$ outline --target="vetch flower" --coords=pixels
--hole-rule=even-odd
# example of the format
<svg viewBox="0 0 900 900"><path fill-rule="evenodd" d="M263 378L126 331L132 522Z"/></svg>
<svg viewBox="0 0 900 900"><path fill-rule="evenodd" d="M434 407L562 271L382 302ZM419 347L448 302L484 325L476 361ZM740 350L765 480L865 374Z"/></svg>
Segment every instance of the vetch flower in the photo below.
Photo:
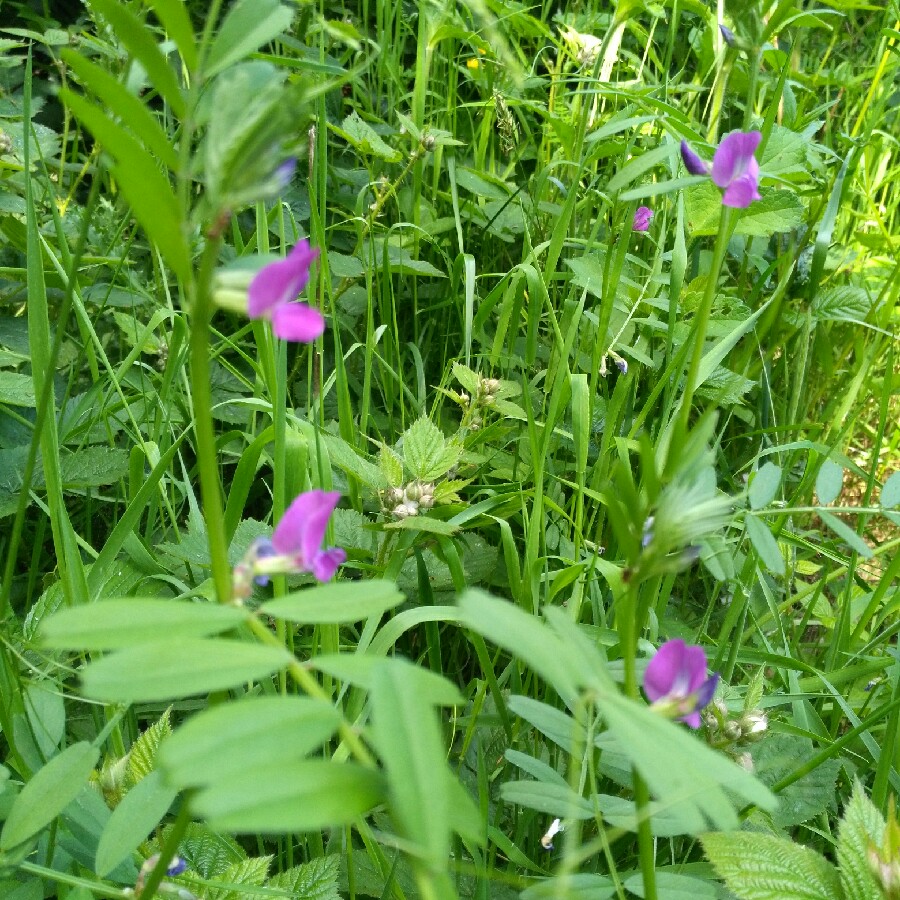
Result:
<svg viewBox="0 0 900 900"><path fill-rule="evenodd" d="M722 204L736 208L746 208L755 200L761 199L758 189L759 177L759 165L754 156L762 137L759 131L733 132L724 138L715 152L711 169L684 139L681 143L681 154L685 166L690 173L695 175L710 174L714 183L723 190Z"/></svg>
<svg viewBox="0 0 900 900"><path fill-rule="evenodd" d="M647 666L644 676L644 690L653 707L695 728L699 728L701 724L700 712L712 699L719 677L717 673L707 678L707 662L705 653L701 647L687 644L682 639L673 639L664 643Z"/></svg>
<svg viewBox="0 0 900 900"><path fill-rule="evenodd" d="M322 547L329 520L340 498L340 492L328 492L316 489L300 494L290 505L274 530L271 538L260 537L253 541L243 559L233 569L233 593L236 600L246 599L251 594L253 582L265 585L272 574L311 573L320 583L329 581L346 558L346 552L340 547Z"/></svg>
<svg viewBox="0 0 900 900"><path fill-rule="evenodd" d="M325 319L319 311L304 303L294 302L309 280L311 266L319 254L318 249L310 246L308 240L304 239L297 243L287 257L267 265L260 270L250 283L248 291L248 314L252 319L265 318L271 319L273 331L277 337L293 342L310 342L321 336L325 328Z"/></svg>
<svg viewBox="0 0 900 900"><path fill-rule="evenodd" d="M637 208L633 218L632 230L638 232L645 232L649 229L650 222L654 214L653 210L645 206L641 206Z"/></svg>
<svg viewBox="0 0 900 900"><path fill-rule="evenodd" d="M720 23L719 25L719 29L723 39L728 46L734 48L737 46L737 39L733 31L727 26Z"/></svg>

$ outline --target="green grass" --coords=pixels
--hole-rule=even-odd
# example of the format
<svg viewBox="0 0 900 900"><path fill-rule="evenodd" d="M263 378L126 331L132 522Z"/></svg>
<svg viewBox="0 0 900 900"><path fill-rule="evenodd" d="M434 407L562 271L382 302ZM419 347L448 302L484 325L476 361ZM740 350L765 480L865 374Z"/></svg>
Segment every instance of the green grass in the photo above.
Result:
<svg viewBox="0 0 900 900"><path fill-rule="evenodd" d="M2 76L4 131L0 335L1 764L0 895L120 898L150 854L180 852L191 864L182 886L200 896L494 897L665 896L723 890L696 836L734 826L792 839L834 860L839 817L857 780L883 815L900 783L900 668L896 662L898 551L897 322L900 229L897 79L900 8L880 5L725 4L738 46L725 44L713 9L693 3L552 6L497 4L242 4L223 27L223 4L101 2L61 23L47 5L17 6ZM343 493L328 539L349 553L331 603L357 604L351 614L266 613L190 636L166 625L168 612L231 602L231 568L301 492L314 487ZM170 727L241 698L298 695L338 711L301 774L287 748L265 733L210 753L206 778L226 777L230 751L247 777L198 795L154 749ZM305 298L326 313L328 330L311 346L275 341L269 325L216 305L241 261L287 252L303 236L322 252ZM769 729L752 745L719 722L694 735L645 709L639 678L655 647L675 636L702 645L721 680L722 717L766 709ZM685 175L677 147L684 137L707 159L725 133L760 129L764 200L722 221L718 191ZM121 597L164 599L158 633L136 629L118 650L70 636L47 642L55 613ZM153 694L151 658L169 645L197 656L171 659L173 684L206 652L229 681ZM234 839L236 809L289 771L295 803ZM391 514L390 488L434 483L435 507L401 521ZM275 598L315 598L309 577L279 576L251 596L248 610ZM156 765L176 800L151 781L159 814L142 820L131 794ZM95 770L71 803L45 784L66 764ZM298 157L294 179L277 197L268 184L273 162ZM400 589L387 613L375 600L375 578ZM229 661L222 639L239 642L259 663ZM656 213L646 235L630 230L639 204ZM97 855L116 835L124 850L108 870ZM555 816L567 820L550 851L540 841ZM23 825L13 799L23 791L37 813ZM751 753L757 781L725 765ZM677 773L693 772L697 789L678 795ZM722 792L727 771L744 787ZM594 40L579 48L567 27ZM761 784L784 800L776 811Z"/></svg>

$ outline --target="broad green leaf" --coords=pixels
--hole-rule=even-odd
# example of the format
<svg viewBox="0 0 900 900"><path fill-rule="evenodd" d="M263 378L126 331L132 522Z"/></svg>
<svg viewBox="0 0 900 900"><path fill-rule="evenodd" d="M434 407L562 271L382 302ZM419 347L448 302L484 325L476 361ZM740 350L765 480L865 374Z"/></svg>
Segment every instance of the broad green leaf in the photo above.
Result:
<svg viewBox="0 0 900 900"><path fill-rule="evenodd" d="M549 878L531 883L520 895L520 900L556 900L563 895L569 900L607 900L617 894L616 885L606 876L584 873L576 873L565 877Z"/></svg>
<svg viewBox="0 0 900 900"><path fill-rule="evenodd" d="M843 467L827 458L822 464L816 478L816 493L821 504L827 505L833 502L841 492L843 479Z"/></svg>
<svg viewBox="0 0 900 900"><path fill-rule="evenodd" d="M751 508L755 510L767 506L776 496L781 483L782 469L772 462L766 462L753 476L749 486L748 497Z"/></svg>
<svg viewBox="0 0 900 900"><path fill-rule="evenodd" d="M320 747L340 725L340 714L330 703L299 696L248 697L209 709L194 716L165 741L158 754L158 763L170 783L181 788L222 783L254 769L275 765L280 761L296 761Z"/></svg>
<svg viewBox="0 0 900 900"><path fill-rule="evenodd" d="M577 794L566 784L560 785L528 780L507 782L501 785L500 796L505 802L530 808L554 817L587 820L593 818L595 814L593 803L588 799Z"/></svg>
<svg viewBox="0 0 900 900"><path fill-rule="evenodd" d="M805 211L802 203L793 192L785 190L765 190L761 200L756 201L742 211L735 227L735 234L762 237L768 237L800 227L803 221ZM686 192L686 200L688 227L693 235L715 235L718 230L722 207L722 193L708 178Z"/></svg>
<svg viewBox="0 0 900 900"><path fill-rule="evenodd" d="M340 624L361 621L373 616L379 617L387 610L403 602L404 596L392 581L374 579L370 581L350 582L338 582L311 588L284 596L264 603L260 610L264 615L301 624Z"/></svg>
<svg viewBox="0 0 900 900"><path fill-rule="evenodd" d="M87 742L79 742L68 747L38 770L26 784L15 800L0 834L0 850L5 851L31 838L56 818L76 797L87 782L99 758L99 750Z"/></svg>
<svg viewBox="0 0 900 900"><path fill-rule="evenodd" d="M460 445L447 442L442 433L429 419L423 417L418 420L405 431L402 438L402 453L405 465L414 477L427 482L446 474L459 460L462 449Z"/></svg>
<svg viewBox="0 0 900 900"><path fill-rule="evenodd" d="M205 818L213 829L233 832L274 834L286 832L313 831L349 824L385 800L385 783L379 772L350 763L338 763L321 760L306 760L297 762L281 763L247 772L245 777L202 789L191 799L191 809L197 815Z"/></svg>
<svg viewBox="0 0 900 900"><path fill-rule="evenodd" d="M819 854L784 838L744 831L730 834L706 834L701 839L705 852L728 888L742 900L835 900L842 896L837 871Z"/></svg>
<svg viewBox="0 0 900 900"><path fill-rule="evenodd" d="M172 805L178 792L165 785L159 772L152 772L129 791L114 810L103 831L96 852L96 872L101 877L105 877L121 862L130 855L159 823Z"/></svg>
<svg viewBox="0 0 900 900"><path fill-rule="evenodd" d="M318 654L310 659L308 665L341 680L366 689L371 690L375 677L375 673L382 661L380 657L363 653ZM392 657L392 665L401 667L407 679L416 682L417 692L431 704L446 706L462 705L465 701L458 688L446 678L430 670L411 664L399 657Z"/></svg>
<svg viewBox="0 0 900 900"><path fill-rule="evenodd" d="M670 142L636 156L624 165L619 168L615 175L611 178L606 186L605 191L611 195L618 193L654 167L673 158L677 151L676 143Z"/></svg>
<svg viewBox="0 0 900 900"><path fill-rule="evenodd" d="M481 382L481 377L474 371L461 363L455 362L452 368L453 375L466 391L472 396L476 396L479 390L479 386Z"/></svg>
<svg viewBox="0 0 900 900"><path fill-rule="evenodd" d="M550 705L526 696L512 695L507 702L509 710L527 721L551 741L569 753L573 753L578 729L576 722L570 715Z"/></svg>
<svg viewBox="0 0 900 900"><path fill-rule="evenodd" d="M108 702L144 702L161 701L230 688L242 683L261 679L286 666L293 658L285 649L231 640L176 637L151 643L143 643L114 653L88 665L83 671L83 690L86 696Z"/></svg>
<svg viewBox="0 0 900 900"><path fill-rule="evenodd" d="M10 406L35 407L35 393L32 378L28 376L6 371L0 371L0 402Z"/></svg>
<svg viewBox="0 0 900 900"><path fill-rule="evenodd" d="M171 141L145 104L105 70L76 51L66 50L61 54L64 61L75 73L83 86L89 90L101 101L109 112L119 117L120 121L142 141L144 146L172 171L179 170L179 159Z"/></svg>
<svg viewBox="0 0 900 900"><path fill-rule="evenodd" d="M368 123L361 119L357 112L353 112L345 118L338 132L346 140L361 154L375 156L388 162L395 162L400 160L402 156L400 151L389 146Z"/></svg>
<svg viewBox="0 0 900 900"><path fill-rule="evenodd" d="M844 892L844 900L881 900L883 894L873 874L868 858L869 846L882 847L885 823L881 814L868 798L861 784L857 782L850 800L845 807L838 831L837 856L840 877Z"/></svg>
<svg viewBox="0 0 900 900"><path fill-rule="evenodd" d="M216 888L206 887L204 900L261 900L270 895L251 890L254 886L260 887L265 883L273 856L258 856L234 862L218 875L216 880L222 883L224 887Z"/></svg>
<svg viewBox="0 0 900 900"><path fill-rule="evenodd" d="M848 525L836 516L822 509L817 512L820 519L854 551L864 558L869 558L873 557L873 551L863 539Z"/></svg>
<svg viewBox="0 0 900 900"><path fill-rule="evenodd" d="M862 287L850 285L840 285L822 289L816 293L812 306L812 311L817 321L865 321L873 302L868 292Z"/></svg>
<svg viewBox="0 0 900 900"><path fill-rule="evenodd" d="M66 714L63 694L53 681L31 683L25 689L23 699L31 733L42 755L46 758L53 756L57 751L65 736Z"/></svg>
<svg viewBox="0 0 900 900"><path fill-rule="evenodd" d="M372 730L375 744L388 775L391 814L405 839L413 844L437 872L445 865L450 849L450 804L448 779L435 776L446 769L446 751L437 716L429 700L414 682L406 677L405 667L393 665L391 660L383 660L375 674L370 696L372 707Z"/></svg>
<svg viewBox="0 0 900 900"><path fill-rule="evenodd" d="M112 122L101 109L68 90L64 89L60 93L63 102L90 131L101 145L116 160L111 170L138 220L150 239L156 244L168 264L183 281L188 279L190 267L190 256L182 232L182 213L177 199L168 181L151 155L120 126Z"/></svg>
<svg viewBox="0 0 900 900"><path fill-rule="evenodd" d="M303 900L341 900L338 888L339 865L341 857L337 853L312 859L308 862L273 875L268 882L268 887L287 891L292 896L303 898Z"/></svg>
<svg viewBox="0 0 900 900"><path fill-rule="evenodd" d="M107 447L88 447L60 457L59 464L60 479L66 489L95 487L112 484L124 477L128 470L128 451Z"/></svg>
<svg viewBox="0 0 900 900"><path fill-rule="evenodd" d="M195 38L189 15L183 0L150 0L150 5L165 29L176 44L188 69L193 70L197 64L197 52Z"/></svg>
<svg viewBox="0 0 900 900"><path fill-rule="evenodd" d="M89 5L103 16L112 27L117 37L128 50L130 55L140 62L153 86L172 108L177 116L183 117L185 113L185 101L173 69L155 41L151 30L133 14L128 6L115 0L89 0Z"/></svg>
<svg viewBox="0 0 900 900"><path fill-rule="evenodd" d="M880 501L883 508L892 508L900 504L900 471L896 471L889 476L882 487L880 495Z"/></svg>
<svg viewBox="0 0 900 900"><path fill-rule="evenodd" d="M418 515L385 524L384 529L389 530L406 530L451 536L459 531L459 526L455 525L450 522L422 515Z"/></svg>
<svg viewBox="0 0 900 900"><path fill-rule="evenodd" d="M0 895L6 900L42 900L45 896L43 881L36 878L31 878L24 882L17 880L0 880ZM68 896L74 900L84 900L84 898L76 898L71 892ZM93 900L92 894L85 900Z"/></svg>
<svg viewBox="0 0 900 900"><path fill-rule="evenodd" d="M277 38L290 27L293 17L293 11L276 0L239 0L232 7L223 22L211 46L205 69L206 76L210 77L249 55L261 47Z"/></svg>
<svg viewBox="0 0 900 900"><path fill-rule="evenodd" d="M785 570L785 562L778 544L765 522L754 516L749 515L745 517L745 527L750 540L760 559L768 570L774 574L783 574Z"/></svg>
<svg viewBox="0 0 900 900"><path fill-rule="evenodd" d="M833 758L824 762L814 770L779 792L779 806L772 814L772 819L779 827L788 828L802 824L825 812L833 811L835 806L835 786L841 764L839 759ZM769 734L761 741L753 746L751 752L757 777L766 785L772 785L795 770L799 761L809 758L814 753L811 740L796 735L780 734Z"/></svg>
<svg viewBox="0 0 900 900"><path fill-rule="evenodd" d="M39 631L39 638L45 647L90 651L114 649L149 642L157 642L167 638L205 637L232 629L247 621L250 615L246 609L207 602L194 602L158 599L124 598L94 602L85 606L60 610L42 622Z"/></svg>

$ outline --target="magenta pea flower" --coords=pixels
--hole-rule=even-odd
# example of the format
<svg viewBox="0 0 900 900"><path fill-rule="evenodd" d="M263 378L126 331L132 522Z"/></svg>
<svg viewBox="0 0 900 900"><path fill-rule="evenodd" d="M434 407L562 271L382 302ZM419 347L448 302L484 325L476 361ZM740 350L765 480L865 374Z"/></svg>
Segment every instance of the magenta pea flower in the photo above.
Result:
<svg viewBox="0 0 900 900"><path fill-rule="evenodd" d="M647 666L644 676L644 691L655 708L672 717L685 722L692 728L699 728L701 723L700 711L710 702L715 692L719 677L717 672L707 678L707 662L705 653L701 647L688 644L679 638L664 642Z"/></svg>
<svg viewBox="0 0 900 900"><path fill-rule="evenodd" d="M322 548L329 520L341 496L339 492L328 492L316 489L301 494L291 503L274 530L271 538L260 537L253 541L243 559L235 566L233 574L233 591L236 599L241 600L250 596L253 582L264 585L272 574L310 573L320 582L327 582L333 577L337 569L347 558L344 549L337 547Z"/></svg>
<svg viewBox="0 0 900 900"><path fill-rule="evenodd" d="M310 246L308 240L304 239L297 243L287 257L264 266L251 281L248 290L248 315L253 319L266 318L271 320L274 334L283 340L297 342L311 342L323 334L326 322L320 311L302 302L294 302L309 280L311 266L319 254L318 249Z"/></svg>
<svg viewBox="0 0 900 900"><path fill-rule="evenodd" d="M649 229L650 222L654 215L653 210L645 206L639 206L635 212L633 219L632 230L638 232L645 232Z"/></svg>
<svg viewBox="0 0 900 900"><path fill-rule="evenodd" d="M690 146L684 139L681 143L681 154L685 166L690 173L696 175L710 174L714 183L723 190L722 204L736 208L746 208L755 200L761 199L758 189L760 168L754 155L762 137L759 131L733 132L724 138L715 152L711 168Z"/></svg>

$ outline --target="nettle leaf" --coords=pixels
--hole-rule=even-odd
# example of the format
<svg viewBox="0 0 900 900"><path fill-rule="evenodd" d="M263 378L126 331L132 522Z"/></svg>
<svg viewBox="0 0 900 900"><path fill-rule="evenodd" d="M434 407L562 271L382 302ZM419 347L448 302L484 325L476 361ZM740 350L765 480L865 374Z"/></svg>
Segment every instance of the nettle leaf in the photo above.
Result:
<svg viewBox="0 0 900 900"><path fill-rule="evenodd" d="M171 734L170 716L171 708L168 708L158 720L141 734L132 746L129 752L126 774L126 784L135 785L148 775L155 767L157 753L160 745L164 738Z"/></svg>
<svg viewBox="0 0 900 900"><path fill-rule="evenodd" d="M873 874L867 858L868 846L882 846L885 822L881 814L868 798L863 787L857 782L850 800L845 808L838 832L837 857L841 882L846 900L881 900L883 893Z"/></svg>
<svg viewBox="0 0 900 900"><path fill-rule="evenodd" d="M478 392L479 385L481 380L480 376L474 371L466 366L458 362L453 364L453 375L471 396L475 396Z"/></svg>
<svg viewBox="0 0 900 900"><path fill-rule="evenodd" d="M402 452L405 465L415 478L425 481L431 481L444 475L459 462L463 447L456 443L446 441L442 432L428 419L423 417L415 422L402 436Z"/></svg>
<svg viewBox="0 0 900 900"><path fill-rule="evenodd" d="M338 883L341 857L335 853L327 856L315 858L307 863L297 866L275 875L268 881L268 887L289 892L291 896L301 897L305 900L339 900Z"/></svg>
<svg viewBox="0 0 900 900"><path fill-rule="evenodd" d="M772 819L778 825L785 828L801 824L826 811L834 809L835 786L840 767L839 759L830 759L780 792L778 808L772 813ZM782 734L771 734L762 741L754 745L751 751L754 763L754 770L760 781L769 786L774 784L795 770L799 761L809 758L814 753L811 740L796 735Z"/></svg>
<svg viewBox="0 0 900 900"><path fill-rule="evenodd" d="M252 891L253 886L263 886L273 857L269 856L250 858L234 863L220 873L216 880L228 885L229 888L215 888L209 885L206 889L207 900L244 900L255 897L272 896L267 892L256 892ZM240 889L231 890L230 886L240 886Z"/></svg>
<svg viewBox="0 0 900 900"><path fill-rule="evenodd" d="M817 321L864 321L872 305L872 301L864 288L848 285L842 285L824 289L818 292L813 300L812 311Z"/></svg>
<svg viewBox="0 0 900 900"><path fill-rule="evenodd" d="M0 376L0 403L12 406L35 407L35 393L32 378L26 375L21 375L13 372L1 371Z"/></svg>
<svg viewBox="0 0 900 900"><path fill-rule="evenodd" d="M403 463L397 452L383 444L379 450L379 464L386 480L393 487L398 487L402 485L403 481Z"/></svg>
<svg viewBox="0 0 900 900"><path fill-rule="evenodd" d="M206 879L211 879L220 875L235 863L247 858L247 854L234 838L218 833L201 823L191 822L179 845L178 853L185 861L191 871ZM162 842L166 840L171 827L163 829Z"/></svg>
<svg viewBox="0 0 900 900"><path fill-rule="evenodd" d="M746 209L742 211L735 227L735 234L757 237L770 237L775 234L789 231L800 226L803 222L805 211L802 203L793 192L785 190L764 190L762 199L754 202ZM722 207L722 193L709 179L685 191L688 225L693 235L715 235L718 231Z"/></svg>
<svg viewBox="0 0 900 900"><path fill-rule="evenodd" d="M710 833L701 837L704 850L728 888L742 900L835 900L841 896L841 887L837 872L822 856L807 848L780 837L746 832L730 833Z"/></svg>
<svg viewBox="0 0 900 900"><path fill-rule="evenodd" d="M398 150L389 146L368 123L362 120L358 113L353 112L344 119L341 129L336 129L338 133L354 147L360 154L375 156L388 162L398 162L402 157L402 153Z"/></svg>
<svg viewBox="0 0 900 900"><path fill-rule="evenodd" d="M773 123L760 163L763 175L776 175L783 176L794 174L807 173L809 169L806 156L809 138L806 134L794 132L783 126Z"/></svg>

